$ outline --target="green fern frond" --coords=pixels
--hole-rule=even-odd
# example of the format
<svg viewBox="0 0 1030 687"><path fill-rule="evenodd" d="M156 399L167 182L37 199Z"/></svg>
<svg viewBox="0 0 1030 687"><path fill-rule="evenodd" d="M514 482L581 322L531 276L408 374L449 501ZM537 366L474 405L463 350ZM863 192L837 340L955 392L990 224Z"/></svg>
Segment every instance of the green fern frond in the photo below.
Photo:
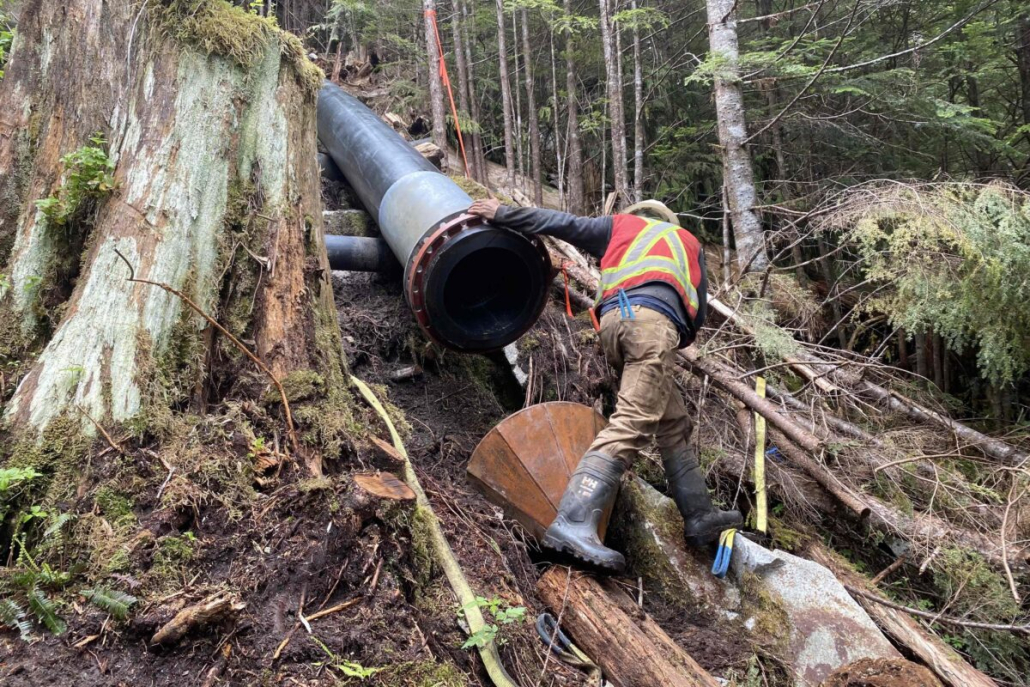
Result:
<svg viewBox="0 0 1030 687"><path fill-rule="evenodd" d="M28 640L31 636L31 625L26 618L26 612L18 603L11 599L2 599L0 602L0 625L6 626L17 630L23 640Z"/></svg>
<svg viewBox="0 0 1030 687"><path fill-rule="evenodd" d="M43 536L44 540L49 539L55 535L61 535L64 525L76 517L73 513L62 513L52 520L53 521L44 532Z"/></svg>
<svg viewBox="0 0 1030 687"><path fill-rule="evenodd" d="M55 635L59 635L66 631L67 626L57 613L56 605L52 601L48 599L43 591L37 588L33 588L28 592L27 596L29 607L35 617L48 629Z"/></svg>
<svg viewBox="0 0 1030 687"><path fill-rule="evenodd" d="M127 593L102 587L81 590L82 594L94 605L119 620L124 620L127 616L130 609L139 599Z"/></svg>

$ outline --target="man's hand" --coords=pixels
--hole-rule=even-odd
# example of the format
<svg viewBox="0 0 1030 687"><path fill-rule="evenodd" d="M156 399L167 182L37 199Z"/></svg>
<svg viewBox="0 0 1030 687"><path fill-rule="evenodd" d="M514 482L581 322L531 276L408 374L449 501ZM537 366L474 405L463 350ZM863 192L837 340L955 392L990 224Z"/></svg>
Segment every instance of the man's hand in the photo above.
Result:
<svg viewBox="0 0 1030 687"><path fill-rule="evenodd" d="M497 212L501 205L499 201L495 199L486 199L482 200L477 200L468 208L468 213L474 215L479 216L487 220L493 220Z"/></svg>

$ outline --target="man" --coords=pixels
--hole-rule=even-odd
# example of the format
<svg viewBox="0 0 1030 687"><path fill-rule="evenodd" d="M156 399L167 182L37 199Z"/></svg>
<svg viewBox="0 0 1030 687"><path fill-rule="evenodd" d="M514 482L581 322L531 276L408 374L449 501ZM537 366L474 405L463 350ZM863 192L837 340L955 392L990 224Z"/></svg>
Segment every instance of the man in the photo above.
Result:
<svg viewBox="0 0 1030 687"><path fill-rule="evenodd" d="M693 427L674 379L676 351L691 344L705 318L707 284L703 251L695 237L677 225L630 215L585 218L546 209L506 207L495 200L479 200L468 211L498 226L526 234L546 234L565 241L601 259L601 281L596 309L600 319L600 340L606 357L622 375L615 412L576 467L562 497L555 520L546 531L541 546L609 570L620 571L626 562L621 554L604 546L598 534L599 525L611 512L624 471L654 436L658 444L670 492L685 522L685 538L690 545L699 547L714 541L722 530L742 524L740 512L714 509L693 448L688 444Z"/></svg>

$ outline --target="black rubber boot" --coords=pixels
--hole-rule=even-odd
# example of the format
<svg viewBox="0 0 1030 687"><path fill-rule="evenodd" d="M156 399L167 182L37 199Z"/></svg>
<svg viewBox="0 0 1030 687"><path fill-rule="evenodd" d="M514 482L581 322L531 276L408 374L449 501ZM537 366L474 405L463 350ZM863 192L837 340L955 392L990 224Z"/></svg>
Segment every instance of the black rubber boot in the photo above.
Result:
<svg viewBox="0 0 1030 687"><path fill-rule="evenodd" d="M600 523L613 506L625 467L621 462L601 453L592 452L584 455L573 474L563 494L555 520L547 529L541 543L543 548L569 555L579 560L603 569L618 572L624 568L625 560L622 554L604 546L598 533Z"/></svg>
<svg viewBox="0 0 1030 687"><path fill-rule="evenodd" d="M674 449L662 451L662 459L670 494L684 519L686 543L690 546L700 548L715 541L723 530L740 527L743 523L743 518L738 510L721 511L714 508L703 476L694 449L684 444Z"/></svg>

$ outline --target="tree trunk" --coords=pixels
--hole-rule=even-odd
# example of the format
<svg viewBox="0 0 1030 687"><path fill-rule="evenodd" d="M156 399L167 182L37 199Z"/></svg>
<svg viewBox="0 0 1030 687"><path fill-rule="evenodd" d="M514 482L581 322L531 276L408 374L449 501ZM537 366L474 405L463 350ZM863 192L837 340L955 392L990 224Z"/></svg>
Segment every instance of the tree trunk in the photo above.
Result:
<svg viewBox="0 0 1030 687"><path fill-rule="evenodd" d="M474 22L469 13L469 4L467 0L461 2L463 19L461 23L467 73L466 78L468 86L472 119L475 123L475 129L472 137L475 172L476 180L485 185L489 185L488 172L485 156L482 134L482 120L479 103L474 85L475 84L474 63L472 51L472 42L468 33L468 26Z"/></svg>
<svg viewBox="0 0 1030 687"><path fill-rule="evenodd" d="M474 166L475 155L471 129L468 124L470 109L470 91L465 54L462 38L461 17L461 9L459 0L452 0L452 9L451 26L453 46L453 52L455 56L455 67L458 77L459 116L464 142L466 147L464 163L466 166L465 171L470 177L476 178Z"/></svg>
<svg viewBox="0 0 1030 687"><path fill-rule="evenodd" d="M766 269L768 262L764 242L764 234L760 219L754 209L757 199L751 157L746 147L747 135L743 93L738 67L739 55L735 0L707 0L707 12L712 53L726 61L714 83L715 104L725 180L737 252L737 260L742 272L751 270L760 271Z"/></svg>
<svg viewBox="0 0 1030 687"><path fill-rule="evenodd" d="M574 43L573 32L569 29L566 41L566 78L569 149L567 166L568 172L568 211L574 214L583 214L584 207L583 158L578 116L577 89L577 79L574 55ZM564 8L566 15L571 15L571 0L564 0Z"/></svg>
<svg viewBox="0 0 1030 687"><path fill-rule="evenodd" d="M513 57L515 76L514 102L515 124L515 143L517 179L520 190L525 191L524 185L526 181L523 138L521 90L519 86L519 40L516 10L512 8L512 21L513 31L512 35Z"/></svg>
<svg viewBox="0 0 1030 687"><path fill-rule="evenodd" d="M508 68L503 0L496 0L497 20L497 32L499 63L499 73L501 88L504 129L505 163L507 170L510 189L515 189L515 164L512 134L513 126L511 88Z"/></svg>
<svg viewBox="0 0 1030 687"><path fill-rule="evenodd" d="M644 133L643 110L643 84L639 27L634 24L633 31L634 87L634 173L633 194L635 203L643 200L644 167ZM636 0L631 0L631 8L636 11L637 5Z"/></svg>
<svg viewBox="0 0 1030 687"><path fill-rule="evenodd" d="M1021 91L1021 101L1023 120L1024 125L1030 126L1030 12L1025 11L1020 15L1017 26L1016 50Z"/></svg>
<svg viewBox="0 0 1030 687"><path fill-rule="evenodd" d="M524 6L521 11L523 48L523 57L527 98L527 105L530 146L530 166L532 178L534 204L539 207L543 205L541 178L541 162L539 118L536 106L531 46L530 42L527 11Z"/></svg>
<svg viewBox="0 0 1030 687"><path fill-rule="evenodd" d="M0 360L19 361L25 374L6 404L5 417L13 436L95 435L95 422L123 423L171 407L184 407L199 388L209 389L214 366L220 370L219 392L262 393L270 381L178 297L158 287L128 281L130 262L136 278L160 283L180 291L249 346L278 379L305 369L322 376L327 390L346 382L323 238L319 172L316 164L315 99L324 76L306 60L300 41L266 21L218 0L194 3L187 17L174 7L152 6L143 14L132 0L71 0L64 4L33 0L24 5L19 28L19 48L1 84L0 148L0 231L13 239L0 258L12 286L0 301ZM85 202L61 228L36 209L36 199L62 196L63 156L86 144L98 131L105 136L116 184L112 192ZM209 37L229 23L249 47L231 57L210 49Z"/></svg>
<svg viewBox="0 0 1030 687"><path fill-rule="evenodd" d="M929 368L927 350L927 337L924 329L917 329L914 337L915 343L916 373L921 378L917 381L921 384L925 384L929 377Z"/></svg>
<svg viewBox="0 0 1030 687"><path fill-rule="evenodd" d="M559 567L552 567L539 579L537 593L572 636L574 642L603 669L605 676L617 687L715 687L719 683L676 644L650 617L643 613L621 589L610 580L599 581L591 577Z"/></svg>
<svg viewBox="0 0 1030 687"><path fill-rule="evenodd" d="M614 190L621 201L626 202L630 200L627 165L625 122L622 94L622 76L619 67L621 59L616 47L616 29L612 23L610 0L599 0L601 37L606 70L609 118L611 122L611 137Z"/></svg>
<svg viewBox="0 0 1030 687"><path fill-rule="evenodd" d="M423 0L423 6L425 17L425 34L428 64L430 103L432 119L432 134L433 142L442 150L447 151L446 117L442 82L439 63L440 49L437 40L437 33L435 29L438 19L436 15L435 0Z"/></svg>

